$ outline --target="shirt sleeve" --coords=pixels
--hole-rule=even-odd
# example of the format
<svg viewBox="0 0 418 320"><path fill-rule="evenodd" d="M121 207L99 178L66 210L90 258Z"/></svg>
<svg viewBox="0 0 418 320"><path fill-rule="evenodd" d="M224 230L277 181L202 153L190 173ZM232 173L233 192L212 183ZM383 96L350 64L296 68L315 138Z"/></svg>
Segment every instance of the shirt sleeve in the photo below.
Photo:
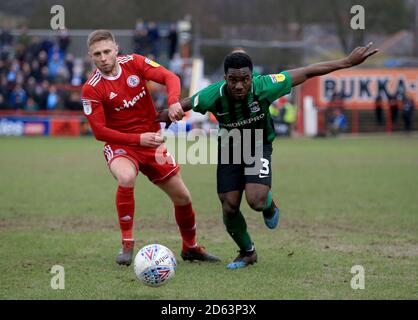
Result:
<svg viewBox="0 0 418 320"><path fill-rule="evenodd" d="M267 99L271 103L276 100L280 97L285 95L291 92L292 84L292 80L288 72L282 72L278 74L273 74L262 76L257 77L258 89L260 93L260 99Z"/></svg>
<svg viewBox="0 0 418 320"><path fill-rule="evenodd" d="M82 91L82 101L84 113L89 123L91 128L94 135L97 140L106 142L111 143L123 145L136 145L136 146L140 144L140 134L124 133L118 131L107 127L106 126L105 116L103 106L100 97L96 91L92 87L85 85Z"/></svg>
<svg viewBox="0 0 418 320"><path fill-rule="evenodd" d="M198 112L204 114L209 111L211 112L215 112L215 107L214 105L216 100L222 95L222 91L226 81L221 81L211 85L203 89L195 94L191 97L192 107L193 111Z"/></svg>
<svg viewBox="0 0 418 320"><path fill-rule="evenodd" d="M181 90L180 80L178 76L173 73L157 63L151 60L140 55L135 54L133 55L135 63L138 70L145 78L145 79L153 81L166 86L166 88L168 99L168 104L169 106L175 103L179 102L180 98Z"/></svg>

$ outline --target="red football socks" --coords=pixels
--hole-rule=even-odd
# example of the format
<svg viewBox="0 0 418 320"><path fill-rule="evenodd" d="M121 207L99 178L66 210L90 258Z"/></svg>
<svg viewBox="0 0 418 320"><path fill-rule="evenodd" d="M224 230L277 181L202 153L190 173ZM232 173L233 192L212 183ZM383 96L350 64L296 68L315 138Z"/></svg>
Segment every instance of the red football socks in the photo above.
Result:
<svg viewBox="0 0 418 320"><path fill-rule="evenodd" d="M134 187L126 187L118 186L116 197L116 204L118 215L120 227L122 235L122 239L133 239L133 227L135 206L134 195Z"/></svg>
<svg viewBox="0 0 418 320"><path fill-rule="evenodd" d="M175 205L175 218L180 230L181 236L183 240L183 251L197 246L196 239L196 230L195 217L195 213L192 207L191 203L184 206L179 206Z"/></svg>

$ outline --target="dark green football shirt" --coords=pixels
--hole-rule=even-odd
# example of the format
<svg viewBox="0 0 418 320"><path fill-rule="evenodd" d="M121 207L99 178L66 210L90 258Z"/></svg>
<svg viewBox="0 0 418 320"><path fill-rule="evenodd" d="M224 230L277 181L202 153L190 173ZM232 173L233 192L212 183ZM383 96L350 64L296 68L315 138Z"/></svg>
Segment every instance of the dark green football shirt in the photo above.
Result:
<svg viewBox="0 0 418 320"><path fill-rule="evenodd" d="M286 72L282 73L253 77L252 87L246 101L236 101L227 93L226 81L220 81L205 88L192 96L192 107L194 111L204 114L209 111L213 113L219 123L219 127L227 130L238 129L263 129L263 140L266 142L272 142L275 137L274 127L270 116L269 109L271 103L281 97L291 92L292 82L290 75Z"/></svg>

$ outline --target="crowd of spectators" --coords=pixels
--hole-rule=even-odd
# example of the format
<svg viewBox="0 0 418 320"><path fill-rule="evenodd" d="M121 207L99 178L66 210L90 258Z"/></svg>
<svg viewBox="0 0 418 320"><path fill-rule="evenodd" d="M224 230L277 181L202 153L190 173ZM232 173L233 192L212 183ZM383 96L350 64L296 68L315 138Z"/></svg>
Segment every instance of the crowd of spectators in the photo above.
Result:
<svg viewBox="0 0 418 320"><path fill-rule="evenodd" d="M375 117L377 125L381 127L385 126L389 121L391 126L397 125L399 119L399 115L401 115L403 122L404 126L404 130L408 132L412 130L413 118L415 107L414 100L411 94L406 92L401 92L396 94L385 97L381 95L378 95L375 100ZM385 109L387 109L387 114L385 119ZM386 103L387 107L384 107Z"/></svg>
<svg viewBox="0 0 418 320"><path fill-rule="evenodd" d="M77 63L73 54L68 51L71 39L67 31L62 29L56 38L42 38L28 35L27 29L23 27L18 36L13 36L9 30L5 29L0 30L0 109L33 111L44 110L59 110L63 109L80 110L80 94L78 90L71 90L72 86L80 86L86 79L90 66Z"/></svg>
<svg viewBox="0 0 418 320"><path fill-rule="evenodd" d="M87 79L93 68L89 57L76 57L68 50L71 42L71 38L67 30L61 30L55 37L44 37L30 36L26 27L22 27L17 36L6 28L0 28L0 109L7 110L39 111L44 110L82 110L80 99L80 87ZM134 52L157 60L163 52L170 61L174 58L177 47L177 32L175 23L165 32L164 37L166 51L162 52L162 33L155 21L146 23L138 19L134 31L133 42ZM166 102L161 98L165 95L163 88L156 86L155 94L157 95L157 107L161 107Z"/></svg>

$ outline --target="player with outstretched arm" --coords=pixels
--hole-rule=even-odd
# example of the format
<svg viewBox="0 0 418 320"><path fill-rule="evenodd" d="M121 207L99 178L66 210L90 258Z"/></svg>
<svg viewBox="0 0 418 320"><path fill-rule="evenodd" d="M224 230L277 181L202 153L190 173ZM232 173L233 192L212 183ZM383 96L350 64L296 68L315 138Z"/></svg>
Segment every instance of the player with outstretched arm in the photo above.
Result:
<svg viewBox="0 0 418 320"><path fill-rule="evenodd" d="M269 107L271 103L280 97L290 93L292 87L296 86L313 77L324 75L337 70L351 67L360 64L379 50L371 48L372 42L366 46L356 48L345 58L338 60L319 63L275 74L253 77L253 60L244 52L234 52L225 57L224 64L224 80L211 85L201 90L191 97L181 101L181 105L184 112L191 110L202 113L212 112L219 123L220 130L218 142L217 188L218 196L222 205L223 221L227 231L240 249L239 254L227 267L231 269L242 268L257 262L257 255L254 244L248 232L246 221L240 210L241 199L244 191L247 202L252 209L262 213L267 228L273 229L277 227L280 213L279 204L273 197L271 189L272 174L271 165L272 143L275 137L274 129L269 112ZM238 155L242 160L238 163L227 156L237 150L242 153L245 148L244 142L239 142L241 148L236 148L236 142L228 143L228 134L236 129L243 134L246 129L251 132L252 140L249 144L252 155L259 145L262 154L250 165L243 160L243 154ZM165 121L169 123L168 111L164 110L157 116L157 121ZM245 173L252 166L260 169L255 172ZM256 129L262 132L261 138L257 140Z"/></svg>

